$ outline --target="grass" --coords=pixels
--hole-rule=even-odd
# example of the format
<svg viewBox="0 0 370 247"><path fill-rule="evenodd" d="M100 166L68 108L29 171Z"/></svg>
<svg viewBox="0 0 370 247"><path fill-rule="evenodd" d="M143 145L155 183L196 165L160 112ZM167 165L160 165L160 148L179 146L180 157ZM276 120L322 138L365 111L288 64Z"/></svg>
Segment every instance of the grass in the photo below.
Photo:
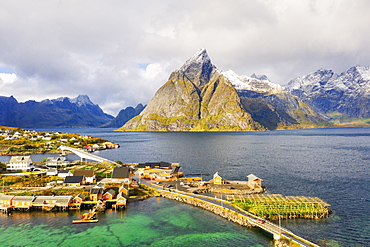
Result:
<svg viewBox="0 0 370 247"><path fill-rule="evenodd" d="M315 219L327 217L330 213L329 204L320 199L316 197L301 197L303 196L295 197L285 197L281 195L249 195L247 196L229 196L229 201L243 209L257 216L268 219L273 220L277 220L280 218L306 218Z"/></svg>

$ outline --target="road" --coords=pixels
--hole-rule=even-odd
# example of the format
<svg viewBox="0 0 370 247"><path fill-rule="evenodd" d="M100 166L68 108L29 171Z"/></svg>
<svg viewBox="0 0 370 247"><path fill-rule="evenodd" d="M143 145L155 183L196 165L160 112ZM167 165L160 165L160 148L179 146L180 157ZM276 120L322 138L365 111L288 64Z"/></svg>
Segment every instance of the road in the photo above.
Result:
<svg viewBox="0 0 370 247"><path fill-rule="evenodd" d="M261 218L243 210L233 205L227 201L219 198L215 198L207 196L185 192L180 190L175 190L175 187L168 188L164 188L164 186L153 183L153 181L142 179L140 179L140 183L142 183L159 191L163 191L168 192L175 194L179 196L185 196L194 198L211 204L216 205L237 213L247 218L249 222L253 225L271 233L276 237L281 236L298 244L302 246L308 247L313 246L318 247L320 246L311 242L296 235L292 232L285 228L279 226L267 220ZM136 177L137 182L138 181Z"/></svg>

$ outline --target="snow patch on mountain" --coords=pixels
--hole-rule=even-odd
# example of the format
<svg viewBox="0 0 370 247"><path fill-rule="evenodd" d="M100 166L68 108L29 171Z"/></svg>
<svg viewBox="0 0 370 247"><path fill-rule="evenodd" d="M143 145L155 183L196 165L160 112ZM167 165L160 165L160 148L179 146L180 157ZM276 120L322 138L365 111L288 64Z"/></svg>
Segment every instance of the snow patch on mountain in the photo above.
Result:
<svg viewBox="0 0 370 247"><path fill-rule="evenodd" d="M232 70L228 70L228 71L221 72L231 83L235 88L237 91L240 90L248 90L257 92L262 93L277 93L282 91L284 89L278 84L273 83L264 75L260 76L256 76L254 73L251 77L245 75L239 76L233 71ZM260 78L262 79L257 79Z"/></svg>

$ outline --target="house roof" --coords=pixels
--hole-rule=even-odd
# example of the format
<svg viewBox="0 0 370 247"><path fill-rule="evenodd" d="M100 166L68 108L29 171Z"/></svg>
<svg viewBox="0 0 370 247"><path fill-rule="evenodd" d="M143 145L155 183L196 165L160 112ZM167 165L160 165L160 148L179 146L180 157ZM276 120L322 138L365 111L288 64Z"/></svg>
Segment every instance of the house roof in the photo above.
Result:
<svg viewBox="0 0 370 247"><path fill-rule="evenodd" d="M251 181L257 180L261 180L261 181L263 180L259 178L253 174L251 174L247 176L248 180L253 180Z"/></svg>
<svg viewBox="0 0 370 247"><path fill-rule="evenodd" d="M95 174L94 170L75 170L73 173L74 176L82 176L89 177L93 177Z"/></svg>
<svg viewBox="0 0 370 247"><path fill-rule="evenodd" d="M10 163L28 162L29 162L33 163L32 162L31 156L12 156L10 160Z"/></svg>
<svg viewBox="0 0 370 247"><path fill-rule="evenodd" d="M104 193L108 193L112 195L115 195L116 193L113 189L110 189Z"/></svg>
<svg viewBox="0 0 370 247"><path fill-rule="evenodd" d="M103 190L103 188L101 188L93 187L92 189L91 187L90 194L102 194Z"/></svg>
<svg viewBox="0 0 370 247"><path fill-rule="evenodd" d="M33 202L35 199L35 197L33 196L14 196L13 201L28 201Z"/></svg>
<svg viewBox="0 0 370 247"><path fill-rule="evenodd" d="M115 169L114 167L112 174L112 178L121 179L130 178L130 168L128 167L116 167Z"/></svg>
<svg viewBox="0 0 370 247"><path fill-rule="evenodd" d="M84 176L67 176L64 181L64 183L68 184L69 183L82 183L84 178Z"/></svg>
<svg viewBox="0 0 370 247"><path fill-rule="evenodd" d="M79 194L74 198L79 198L84 199L85 197L85 195L83 194Z"/></svg>
<svg viewBox="0 0 370 247"><path fill-rule="evenodd" d="M65 169L63 170L59 170L58 173L67 173L65 174L70 173L70 170L66 169Z"/></svg>
<svg viewBox="0 0 370 247"><path fill-rule="evenodd" d="M14 198L14 195L12 195L0 194L0 200L10 200Z"/></svg>
<svg viewBox="0 0 370 247"><path fill-rule="evenodd" d="M162 161L158 162L154 162L140 163L136 166L139 168L144 168L149 167L153 168L158 167L164 168L165 167L169 167L167 168L171 167L171 163L166 162Z"/></svg>
<svg viewBox="0 0 370 247"><path fill-rule="evenodd" d="M73 197L71 196L37 196L33 203L36 204L43 204L44 201L55 201L55 203L60 204L68 204Z"/></svg>
<svg viewBox="0 0 370 247"><path fill-rule="evenodd" d="M48 157L46 161L47 163L50 162L62 162L66 161L66 157L62 157L58 156L59 157Z"/></svg>

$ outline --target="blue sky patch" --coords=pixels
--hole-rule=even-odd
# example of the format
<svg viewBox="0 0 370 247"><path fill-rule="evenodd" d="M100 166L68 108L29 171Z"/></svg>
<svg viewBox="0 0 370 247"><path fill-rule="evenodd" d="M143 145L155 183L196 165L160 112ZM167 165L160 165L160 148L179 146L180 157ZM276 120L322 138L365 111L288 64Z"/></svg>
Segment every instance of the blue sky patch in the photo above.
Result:
<svg viewBox="0 0 370 247"><path fill-rule="evenodd" d="M139 68L145 70L146 70L147 66L151 63L138 63Z"/></svg>

